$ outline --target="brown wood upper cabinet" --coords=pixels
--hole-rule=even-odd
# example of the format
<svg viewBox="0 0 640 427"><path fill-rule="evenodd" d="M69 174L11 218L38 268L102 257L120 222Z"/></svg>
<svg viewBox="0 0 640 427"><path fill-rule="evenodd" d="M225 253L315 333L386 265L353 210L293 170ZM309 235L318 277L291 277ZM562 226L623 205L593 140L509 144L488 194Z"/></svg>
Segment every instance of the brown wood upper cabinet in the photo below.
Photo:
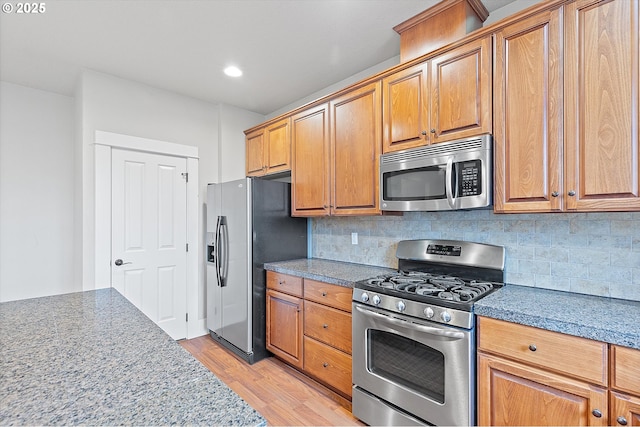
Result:
<svg viewBox="0 0 640 427"><path fill-rule="evenodd" d="M489 36L470 41L470 42L432 58L427 61L399 71L383 78L383 152L389 152L491 132L491 49Z"/></svg>
<svg viewBox="0 0 640 427"><path fill-rule="evenodd" d="M292 117L292 184L291 191L293 216L321 216L330 214L329 204L330 196L330 168L329 107L328 102L299 113Z"/></svg>
<svg viewBox="0 0 640 427"><path fill-rule="evenodd" d="M327 103L309 109L292 116L292 149L294 161L292 171L292 216L348 215L363 215L380 214L378 190L379 186L379 159L381 148L381 82L377 81L343 94L332 99Z"/></svg>
<svg viewBox="0 0 640 427"><path fill-rule="evenodd" d="M256 130L246 135L246 176L260 176L287 171L291 169L290 158L291 147L290 132L290 118L287 117L269 125L267 127Z"/></svg>
<svg viewBox="0 0 640 427"><path fill-rule="evenodd" d="M613 211L640 210L640 150L638 122L640 117L639 56L639 3L626 0L599 1L595 0L577 0L513 23L495 32L494 131L495 159L495 183L494 206L496 212Z"/></svg>

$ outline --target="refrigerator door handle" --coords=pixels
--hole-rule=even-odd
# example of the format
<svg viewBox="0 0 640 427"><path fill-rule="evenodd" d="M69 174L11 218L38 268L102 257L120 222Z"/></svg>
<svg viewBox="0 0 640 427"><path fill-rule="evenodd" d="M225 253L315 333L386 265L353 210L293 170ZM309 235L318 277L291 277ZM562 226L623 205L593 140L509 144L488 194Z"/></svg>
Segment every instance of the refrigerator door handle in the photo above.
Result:
<svg viewBox="0 0 640 427"><path fill-rule="evenodd" d="M220 278L219 282L221 287L225 287L227 284L227 280L229 264L229 251L228 228L227 223L226 216L221 216L220 223L220 232L221 244L220 242L221 252L222 256L219 261L220 269Z"/></svg>
<svg viewBox="0 0 640 427"><path fill-rule="evenodd" d="M221 269L220 263L221 259L220 255L221 255L220 247L221 227L221 216L218 216L217 219L216 231L215 240L215 259L214 259L216 271L217 281L217 286L220 287L221 285L221 274L220 267Z"/></svg>

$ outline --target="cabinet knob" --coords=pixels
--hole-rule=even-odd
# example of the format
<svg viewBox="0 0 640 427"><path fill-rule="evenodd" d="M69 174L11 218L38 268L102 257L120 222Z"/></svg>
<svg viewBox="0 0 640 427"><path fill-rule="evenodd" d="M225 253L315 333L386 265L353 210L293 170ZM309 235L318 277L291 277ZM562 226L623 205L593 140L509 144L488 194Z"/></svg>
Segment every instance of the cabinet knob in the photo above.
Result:
<svg viewBox="0 0 640 427"><path fill-rule="evenodd" d="M434 128L433 128L429 131L434 134L436 133L436 129Z"/></svg>
<svg viewBox="0 0 640 427"><path fill-rule="evenodd" d="M423 135L427 135L427 132L426 131L422 131L421 134Z"/></svg>
<svg viewBox="0 0 640 427"><path fill-rule="evenodd" d="M528 347L530 351L535 352L537 349L536 345L534 344L530 344Z"/></svg>
<svg viewBox="0 0 640 427"><path fill-rule="evenodd" d="M625 417L623 416L618 416L616 420L618 423L619 424L625 426L623 425L627 425L627 421Z"/></svg>
<svg viewBox="0 0 640 427"><path fill-rule="evenodd" d="M328 327L328 324L323 324L322 328L323 327L325 329L329 328Z"/></svg>
<svg viewBox="0 0 640 427"><path fill-rule="evenodd" d="M559 192L555 191L551 193L552 197L557 197L559 196Z"/></svg>
<svg viewBox="0 0 640 427"><path fill-rule="evenodd" d="M592 411L592 415L597 418L601 418L602 417L602 413L599 409L595 409Z"/></svg>
<svg viewBox="0 0 640 427"><path fill-rule="evenodd" d="M575 196L575 194L576 194L574 190L570 190L568 193L569 196Z"/></svg>
<svg viewBox="0 0 640 427"><path fill-rule="evenodd" d="M327 368L329 366L328 363L324 362L323 365L324 368ZM626 422L625 423L626 425Z"/></svg>
<svg viewBox="0 0 640 427"><path fill-rule="evenodd" d="M326 292L322 292L322 296L325 297L327 296L327 293Z"/></svg>

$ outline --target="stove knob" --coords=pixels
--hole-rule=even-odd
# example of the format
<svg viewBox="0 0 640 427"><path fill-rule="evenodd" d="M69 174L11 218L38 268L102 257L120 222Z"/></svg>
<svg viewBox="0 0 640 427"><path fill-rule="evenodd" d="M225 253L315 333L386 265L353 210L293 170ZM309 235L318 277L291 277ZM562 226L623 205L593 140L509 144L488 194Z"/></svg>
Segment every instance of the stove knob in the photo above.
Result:
<svg viewBox="0 0 640 427"><path fill-rule="evenodd" d="M369 295L365 292L363 292L360 297L361 301L366 303L369 299Z"/></svg>
<svg viewBox="0 0 640 427"><path fill-rule="evenodd" d="M402 301L398 301L396 305L398 311L403 312L405 310L406 306L404 302Z"/></svg>
<svg viewBox="0 0 640 427"><path fill-rule="evenodd" d="M377 306L378 305L380 304L381 300L379 296L378 295L374 295L372 299L373 304Z"/></svg>
<svg viewBox="0 0 640 427"><path fill-rule="evenodd" d="M451 315L447 311L443 311L440 316L441 320L447 323L451 321Z"/></svg>
<svg viewBox="0 0 640 427"><path fill-rule="evenodd" d="M424 313L426 317L430 319L433 318L434 314L434 312L432 308L430 307L428 307L424 309Z"/></svg>

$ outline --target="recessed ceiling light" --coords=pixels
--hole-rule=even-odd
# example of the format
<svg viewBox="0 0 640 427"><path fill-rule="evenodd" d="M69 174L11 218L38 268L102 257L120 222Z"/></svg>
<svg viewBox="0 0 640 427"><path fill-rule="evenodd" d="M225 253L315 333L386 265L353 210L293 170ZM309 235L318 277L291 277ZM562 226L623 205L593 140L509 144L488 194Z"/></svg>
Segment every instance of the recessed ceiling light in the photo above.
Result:
<svg viewBox="0 0 640 427"><path fill-rule="evenodd" d="M242 70L241 70L237 67L233 66L229 66L224 69L224 73L229 76L234 77L238 77L242 75Z"/></svg>

